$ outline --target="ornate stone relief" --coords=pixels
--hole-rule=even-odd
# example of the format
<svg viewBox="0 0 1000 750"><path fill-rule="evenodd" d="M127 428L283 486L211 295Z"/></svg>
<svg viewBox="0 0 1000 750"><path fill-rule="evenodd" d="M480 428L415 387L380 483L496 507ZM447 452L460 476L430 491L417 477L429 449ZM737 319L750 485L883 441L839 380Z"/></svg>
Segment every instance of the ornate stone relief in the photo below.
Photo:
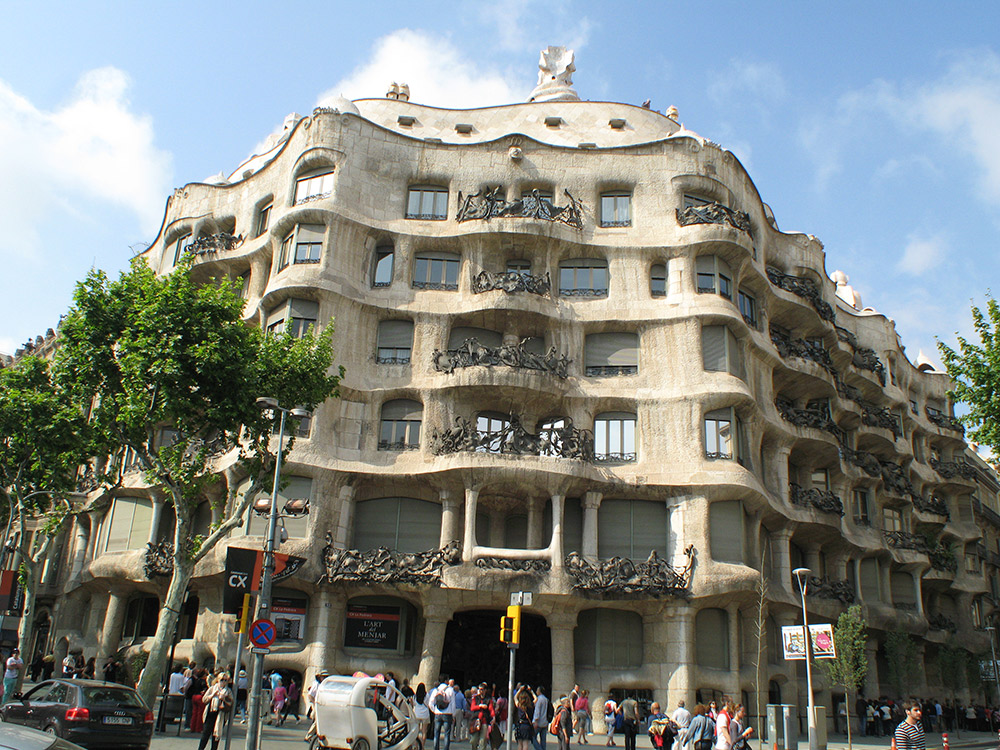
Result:
<svg viewBox="0 0 1000 750"><path fill-rule="evenodd" d="M459 368L478 366L492 367L501 366L542 372L566 379L568 372L568 366L572 361L564 355L557 356L555 347L551 347L546 354L541 355L530 352L525 347L526 339L515 345L503 345L499 347L490 347L482 345L475 337L465 340L460 348L443 352L436 348L431 356L435 371L450 373Z"/></svg>
<svg viewBox="0 0 1000 750"><path fill-rule="evenodd" d="M491 190L486 188L474 194L463 197L459 193L459 209L456 219L460 222L472 220L483 220L488 221L493 218L520 218L544 220L562 223L582 230L582 205L566 189L564 192L569 201L568 205L560 207L554 205L549 199L542 197L537 189L517 200L508 203L501 194L502 188L498 186Z"/></svg>
<svg viewBox="0 0 1000 750"><path fill-rule="evenodd" d="M330 533L326 535L327 544L322 553L322 560L324 572L318 583L351 582L432 585L440 585L443 567L460 564L461 560L461 544L454 540L443 548L419 553L403 553L383 547L364 552L357 550L339 549L334 546Z"/></svg>
<svg viewBox="0 0 1000 750"><path fill-rule="evenodd" d="M497 290L503 291L509 294L520 292L525 292L542 296L549 295L551 288L551 281L548 272L543 276L535 276L522 273L518 271L510 271L495 273L484 271L478 274L473 280L472 288L474 293L483 293L488 291Z"/></svg>
<svg viewBox="0 0 1000 750"><path fill-rule="evenodd" d="M701 205L675 209L677 221L680 226L685 226L701 224L711 224L728 225L751 236L751 226L748 213L735 210L717 202Z"/></svg>
<svg viewBox="0 0 1000 750"><path fill-rule="evenodd" d="M545 431L537 436L524 430L518 415L510 414L508 422L501 431L493 432L477 430L470 421L460 416L455 417L455 427L444 432L434 431L431 438L432 451L436 456L458 452L473 452L515 455L542 455L589 461L594 461L594 440L591 431L576 429L569 418L563 418L564 426Z"/></svg>
<svg viewBox="0 0 1000 750"><path fill-rule="evenodd" d="M574 590L588 594L604 595L610 597L637 594L645 596L663 596L685 598L689 596L690 579L693 563L693 545L689 545L684 552L689 561L683 569L677 570L661 559L654 550L645 561L638 562L627 558L616 557L592 563L575 552L570 553L565 560L566 571L571 579Z"/></svg>

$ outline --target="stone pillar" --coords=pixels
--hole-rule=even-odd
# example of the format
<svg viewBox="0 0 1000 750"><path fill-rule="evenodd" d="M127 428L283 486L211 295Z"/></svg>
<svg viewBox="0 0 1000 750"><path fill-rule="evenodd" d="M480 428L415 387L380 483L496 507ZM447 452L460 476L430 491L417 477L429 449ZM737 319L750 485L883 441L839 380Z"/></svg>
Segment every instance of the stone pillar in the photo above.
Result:
<svg viewBox="0 0 1000 750"><path fill-rule="evenodd" d="M783 591L789 594L798 594L793 589L791 580L790 541L792 530L787 528L774 531L771 536L773 564L774 568L776 583Z"/></svg>
<svg viewBox="0 0 1000 750"><path fill-rule="evenodd" d="M693 260L686 255L670 258L668 263L667 284L667 299L676 298L686 293L691 294L695 292L695 273Z"/></svg>
<svg viewBox="0 0 1000 750"><path fill-rule="evenodd" d="M922 620L926 617L923 600L922 591L922 574L914 574L912 576L914 584L914 591L916 603L916 613ZM923 696L927 694L926 690L923 694Z"/></svg>
<svg viewBox="0 0 1000 750"><path fill-rule="evenodd" d="M527 546L530 549L540 549L547 546L549 541L542 538L543 526L543 514L544 506L543 499L538 497L533 497L528 499L527 507L528 513Z"/></svg>
<svg viewBox="0 0 1000 750"><path fill-rule="evenodd" d="M569 695L576 681L575 666L574 633L578 617L577 613L560 612L548 614L546 618L550 631L552 655L552 697L555 701L562 695Z"/></svg>
<svg viewBox="0 0 1000 750"><path fill-rule="evenodd" d="M149 544L156 544L159 534L159 527L162 519L165 502L162 498L154 498L152 502L152 514L148 540Z"/></svg>
<svg viewBox="0 0 1000 750"><path fill-rule="evenodd" d="M813 576L822 577L822 570L820 548L811 545L804 550L805 566L812 571Z"/></svg>
<svg viewBox="0 0 1000 750"><path fill-rule="evenodd" d="M461 535L459 525L459 510L461 506L460 500L449 490L439 490L439 496L442 506L442 514L441 529L439 545L443 548L453 541L461 541Z"/></svg>
<svg viewBox="0 0 1000 750"><path fill-rule="evenodd" d="M467 487L465 490L464 529L462 559L466 562L473 561L473 548L477 545L476 532L476 523L478 496L479 490ZM436 679L437 675L435 674L432 679ZM424 684L431 684L429 681Z"/></svg>
<svg viewBox="0 0 1000 750"><path fill-rule="evenodd" d="M109 596L108 604L102 628L97 657L97 665L103 665L103 660L117 651L120 640L127 607L127 595L112 591ZM93 628L98 623L92 623Z"/></svg>
<svg viewBox="0 0 1000 750"><path fill-rule="evenodd" d="M689 604L677 605L669 622L668 639L666 645L666 662L677 665L667 684L667 704L663 707L667 713L671 713L679 700L684 700L687 706L692 708L695 704L695 689L692 678L693 668L695 664L695 612Z"/></svg>
<svg viewBox="0 0 1000 750"><path fill-rule="evenodd" d="M564 538L563 534L565 501L565 494L553 494L551 498L552 510L552 523L553 535L551 545L552 558L551 563L553 569L562 568L564 564ZM573 683L568 688L572 689ZM575 615L573 615L575 627Z"/></svg>
<svg viewBox="0 0 1000 750"><path fill-rule="evenodd" d="M729 684L726 691L738 702L740 694L740 673L742 653L742 645L740 641L740 634L739 621L740 613L738 604L731 603L726 606L726 611L728 615L728 628L729 658L730 669L729 674Z"/></svg>
<svg viewBox="0 0 1000 750"><path fill-rule="evenodd" d="M96 557L101 528L103 520L109 511L110 505L109 508L90 514L92 532L91 532L85 561L92 561Z"/></svg>
<svg viewBox="0 0 1000 750"><path fill-rule="evenodd" d="M775 485L773 489L779 497L783 499L786 503L790 503L789 470L789 459L791 451L791 446L781 446L775 451L774 468L774 481Z"/></svg>
<svg viewBox="0 0 1000 750"><path fill-rule="evenodd" d="M878 672L878 662L877 658L878 644L877 640L873 639L869 639L866 644L865 651L865 655L868 666L864 684L863 692L866 698L870 699L879 697L880 693L880 680Z"/></svg>
<svg viewBox="0 0 1000 750"><path fill-rule="evenodd" d="M925 696L929 695L927 681L926 664L925 659L926 649L926 642L918 639L914 639L915 660L918 667L915 677L917 681L916 685L912 686L910 692L918 696Z"/></svg>
<svg viewBox="0 0 1000 750"><path fill-rule="evenodd" d="M337 652L343 641L343 637L346 613L346 597L327 588L322 588L313 596L312 615L312 632L311 643L308 649L305 673L303 677L304 684L310 685L314 674L322 670L331 671L337 662Z"/></svg>
<svg viewBox="0 0 1000 750"><path fill-rule="evenodd" d="M339 511L337 524L334 537L334 546L340 549L346 549L353 541L353 519L355 504L356 487L349 485L345 485L340 488L339 495Z"/></svg>
<svg viewBox="0 0 1000 750"><path fill-rule="evenodd" d="M582 499L583 514L582 547L582 556L590 560L598 560L598 514L600 505L603 498L603 493L596 491L587 491Z"/></svg>
<svg viewBox="0 0 1000 750"><path fill-rule="evenodd" d="M861 561L858 557L849 562L853 566L854 572L856 602L861 603L865 600L862 595L862 590L860 572ZM879 697L877 696L869 696L872 697Z"/></svg>
<svg viewBox="0 0 1000 750"><path fill-rule="evenodd" d="M423 607L424 627L424 635L417 677L412 681L416 684L422 682L426 685L436 685L440 675L441 663L447 625L452 616L450 608L438 605Z"/></svg>
<svg viewBox="0 0 1000 750"><path fill-rule="evenodd" d="M763 564L760 537L760 530L762 522L762 514L758 511L750 514L748 521L748 531L746 535L748 541L746 553L747 553L747 559L751 562L751 566L763 572Z"/></svg>
<svg viewBox="0 0 1000 750"><path fill-rule="evenodd" d="M72 536L74 540L73 547L73 554L71 570L67 582L74 582L82 572L90 539L93 520L93 516L86 514L81 514L74 517Z"/></svg>

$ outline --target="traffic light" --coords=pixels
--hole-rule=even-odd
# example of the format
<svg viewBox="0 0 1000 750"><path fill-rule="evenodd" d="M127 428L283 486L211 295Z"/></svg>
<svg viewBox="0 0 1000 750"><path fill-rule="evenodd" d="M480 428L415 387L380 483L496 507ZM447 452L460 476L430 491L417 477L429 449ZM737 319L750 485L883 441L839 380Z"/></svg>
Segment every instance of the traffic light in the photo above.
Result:
<svg viewBox="0 0 1000 750"><path fill-rule="evenodd" d="M518 645L520 641L521 613L521 607L516 605L512 605L507 607L507 615L500 618L501 624L500 641L509 645Z"/></svg>
<svg viewBox="0 0 1000 750"><path fill-rule="evenodd" d="M252 598L250 594L245 594L243 597L243 602L235 624L235 631L237 634L247 632L248 623L251 606L251 600Z"/></svg>

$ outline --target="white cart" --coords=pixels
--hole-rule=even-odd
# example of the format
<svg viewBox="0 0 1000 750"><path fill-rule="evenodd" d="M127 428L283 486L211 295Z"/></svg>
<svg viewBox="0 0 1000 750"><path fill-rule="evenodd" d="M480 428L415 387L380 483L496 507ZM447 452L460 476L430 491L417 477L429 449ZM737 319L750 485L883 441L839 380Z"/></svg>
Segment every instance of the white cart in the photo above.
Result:
<svg viewBox="0 0 1000 750"><path fill-rule="evenodd" d="M315 701L318 747L340 750L405 750L415 744L418 727L409 703L401 693L382 680L370 677L330 676L325 679L318 688Z"/></svg>

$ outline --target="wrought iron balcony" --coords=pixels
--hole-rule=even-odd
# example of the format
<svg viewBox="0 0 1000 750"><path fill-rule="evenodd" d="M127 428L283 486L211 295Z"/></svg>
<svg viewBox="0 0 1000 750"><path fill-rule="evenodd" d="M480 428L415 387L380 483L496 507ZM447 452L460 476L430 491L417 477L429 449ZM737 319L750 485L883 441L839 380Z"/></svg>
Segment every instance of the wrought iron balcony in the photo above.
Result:
<svg viewBox="0 0 1000 750"><path fill-rule="evenodd" d="M808 427L825 431L831 433L839 442L843 442L844 436L843 430L832 420L828 414L814 409L799 409L789 400L779 396L775 400L775 405L783 419L798 427Z"/></svg>
<svg viewBox="0 0 1000 750"><path fill-rule="evenodd" d="M932 457L929 461L930 466L942 477L946 479L950 479L960 475L963 479L973 480L976 478L976 471L974 466L963 461L944 462Z"/></svg>
<svg viewBox="0 0 1000 750"><path fill-rule="evenodd" d="M909 532L894 530L891 531L883 530L883 535L889 547L896 549L903 549L912 550L929 555L930 549L925 538L921 536Z"/></svg>
<svg viewBox="0 0 1000 750"><path fill-rule="evenodd" d="M598 464L605 463L611 464L624 463L631 463L637 461L637 454L633 452L629 453L615 452L610 453L594 453L593 462Z"/></svg>
<svg viewBox="0 0 1000 750"><path fill-rule="evenodd" d="M964 425L956 418L945 414L938 410L930 407L926 407L925 412L929 420L934 424L939 427L964 433Z"/></svg>
<svg viewBox="0 0 1000 750"><path fill-rule="evenodd" d="M568 376L568 366L573 361L564 355L557 355L555 347L551 347L545 354L534 353L526 349L527 338L514 345L502 345L498 347L491 347L482 344L474 337L464 341L461 347L443 352L436 348L432 354L432 363L435 370L439 372L452 373L455 369L476 366L490 367L501 366L547 373L563 379Z"/></svg>
<svg viewBox="0 0 1000 750"><path fill-rule="evenodd" d="M376 363L381 364L409 364L411 360L410 353L405 354L385 355L376 355Z"/></svg>
<svg viewBox="0 0 1000 750"><path fill-rule="evenodd" d="M814 576L809 579L806 595L820 598L837 600L847 605L853 604L856 598L854 588L847 580L836 580L824 577L822 578Z"/></svg>
<svg viewBox="0 0 1000 750"><path fill-rule="evenodd" d="M878 378L883 387L886 381L885 367L873 349L861 346L854 334L839 326L835 326L835 330L839 339L849 345L853 352L852 363L855 367L873 372Z"/></svg>
<svg viewBox="0 0 1000 750"><path fill-rule="evenodd" d="M321 560L324 572L319 582L362 582L366 584L406 584L439 586L444 567L458 565L461 561L461 544L454 540L443 548L419 553L404 553L383 547L368 551L335 548L331 535L327 532L326 539L327 543L322 552Z"/></svg>
<svg viewBox="0 0 1000 750"><path fill-rule="evenodd" d="M939 544L928 552L929 557L932 567L936 570L953 573L957 572L958 566L957 558L953 550L939 543Z"/></svg>
<svg viewBox="0 0 1000 750"><path fill-rule="evenodd" d="M530 275L517 271L509 271L494 273L483 271L476 275L473 281L472 288L474 293L482 293L494 290L499 290L509 294L521 292L525 292L541 296L549 295L551 288L551 279L548 273L541 276Z"/></svg>
<svg viewBox="0 0 1000 750"><path fill-rule="evenodd" d="M638 373L638 366L632 365L617 366L609 365L607 366L587 366L585 369L585 374L592 377L613 376L624 376L633 375Z"/></svg>
<svg viewBox="0 0 1000 750"><path fill-rule="evenodd" d="M378 450L383 451L414 451L419 450L420 446L419 443L411 443L404 440L396 441L384 441L380 440L378 444Z"/></svg>
<svg viewBox="0 0 1000 750"><path fill-rule="evenodd" d="M668 564L653 550L644 562L619 557L591 562L572 551L565 559L565 569L571 580L574 590L589 595L620 597L624 595L640 594L646 596L660 596L688 598L694 547L690 545L683 551L688 560L684 568L678 569Z"/></svg>
<svg viewBox="0 0 1000 750"><path fill-rule="evenodd" d="M458 290L458 284L456 283L420 281L415 280L411 283L413 288L424 290L433 290L456 291Z"/></svg>
<svg viewBox="0 0 1000 750"><path fill-rule="evenodd" d="M575 428L569 418L562 418L563 426L544 430L538 435L527 432L523 427L518 415L512 414L500 430L488 431L476 429L470 421L460 416L455 417L455 427L443 432L434 431L431 440L432 451L436 456L459 452L471 452L518 455L550 456L595 462L593 432Z"/></svg>
<svg viewBox="0 0 1000 750"><path fill-rule="evenodd" d="M143 570L147 579L152 580L158 577L167 577L172 575L174 567L173 559L174 551L174 543L169 541L155 543L149 542L143 558Z"/></svg>
<svg viewBox="0 0 1000 750"><path fill-rule="evenodd" d="M432 213L412 213L408 212L404 215L406 219L417 220L428 220L437 221L446 220L447 218L446 214Z"/></svg>
<svg viewBox="0 0 1000 750"><path fill-rule="evenodd" d="M978 498L973 497L973 508L974 512L990 523L996 528L1000 528L1000 515L977 499Z"/></svg>
<svg viewBox="0 0 1000 750"><path fill-rule="evenodd" d="M808 301L814 308L821 318L829 322L833 322L835 318L834 310L828 303L823 300L818 286L810 279L786 274L773 267L768 266L766 270L767 275L772 284L780 288Z"/></svg>
<svg viewBox="0 0 1000 750"><path fill-rule="evenodd" d="M917 495L912 498L914 507L919 511L942 516L946 519L950 519L950 512L946 503L940 499L935 497L927 498Z"/></svg>
<svg viewBox="0 0 1000 750"><path fill-rule="evenodd" d="M710 224L727 225L751 236L751 225L748 213L734 210L722 204L715 202L701 205L675 209L677 221L680 226L685 226L703 224Z"/></svg>
<svg viewBox="0 0 1000 750"><path fill-rule="evenodd" d="M572 288L559 288L559 295L563 297L606 297L608 293L608 288L583 288L576 287Z"/></svg>
<svg viewBox="0 0 1000 750"><path fill-rule="evenodd" d="M884 407L879 407L868 401L863 399L858 402L862 412L862 423L866 425L886 429L892 432L895 438L899 438L902 434L902 428L901 423L898 417L888 409Z"/></svg>
<svg viewBox="0 0 1000 750"><path fill-rule="evenodd" d="M537 190L532 190L530 194L524 195L518 200L508 202L501 194L501 187L491 189L486 188L474 194L463 197L459 192L459 209L456 219L460 222L475 220L489 221L494 218L514 218L542 220L565 224L577 229L582 229L583 223L582 204L571 195L567 189L563 191L569 202L563 206L556 206Z"/></svg>
<svg viewBox="0 0 1000 750"><path fill-rule="evenodd" d="M770 338L782 358L794 357L813 361L832 374L838 377L829 354L826 350L809 343L802 339L795 339L780 331L773 324L770 329Z"/></svg>
<svg viewBox="0 0 1000 750"><path fill-rule="evenodd" d="M793 504L805 507L813 507L823 512L836 514L840 516L844 515L843 502L832 491L815 488L806 489L795 483L790 483L790 497Z"/></svg>
<svg viewBox="0 0 1000 750"><path fill-rule="evenodd" d="M958 628L957 623L953 620L940 613L936 613L927 618L928 624L930 630L945 631L953 634L957 632Z"/></svg>
<svg viewBox="0 0 1000 750"><path fill-rule="evenodd" d="M237 236L227 232L220 232L214 234L201 236L184 247L185 252L196 256L221 251L228 251L236 249L245 242L242 234Z"/></svg>

